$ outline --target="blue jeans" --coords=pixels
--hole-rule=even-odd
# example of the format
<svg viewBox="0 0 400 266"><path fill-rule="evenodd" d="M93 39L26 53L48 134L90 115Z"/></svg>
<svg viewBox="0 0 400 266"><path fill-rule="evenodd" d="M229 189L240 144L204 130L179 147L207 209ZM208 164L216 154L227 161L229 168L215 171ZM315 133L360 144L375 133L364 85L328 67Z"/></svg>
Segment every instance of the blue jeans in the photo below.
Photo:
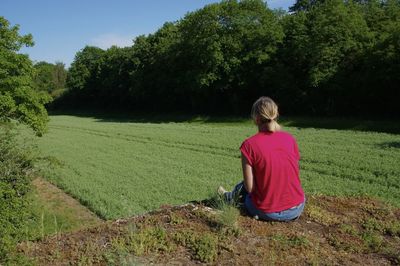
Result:
<svg viewBox="0 0 400 266"><path fill-rule="evenodd" d="M278 212L266 213L259 210L255 207L251 200L249 195L247 195L245 201L245 205L246 209L250 215L257 219L259 219L269 221L291 221L296 219L300 216L304 209L305 204L305 200L300 204L289 209Z"/></svg>
<svg viewBox="0 0 400 266"><path fill-rule="evenodd" d="M263 212L257 209L252 202L249 195L245 189L243 182L238 183L232 191L225 193L225 199L228 203L235 204L240 207L244 205L245 209L246 209L250 216L252 216L257 219L265 220L270 221L289 221L297 219L300 216L304 209L305 204L305 200L300 204L289 209L278 212L268 213Z"/></svg>

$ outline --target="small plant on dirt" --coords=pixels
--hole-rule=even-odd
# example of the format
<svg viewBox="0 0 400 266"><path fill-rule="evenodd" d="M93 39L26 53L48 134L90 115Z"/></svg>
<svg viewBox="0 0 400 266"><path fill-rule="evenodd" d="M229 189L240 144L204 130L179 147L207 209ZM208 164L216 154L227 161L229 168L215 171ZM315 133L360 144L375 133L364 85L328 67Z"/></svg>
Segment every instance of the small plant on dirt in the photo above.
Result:
<svg viewBox="0 0 400 266"><path fill-rule="evenodd" d="M114 247L113 251L108 251L103 254L103 258L104 262L108 265L122 265L120 266L129 265L141 265L141 264L137 262L137 257L127 252L125 240L121 238L121 244L122 242L123 240L123 248L121 245L120 247L116 249ZM117 244L117 246L120 245L120 244Z"/></svg>
<svg viewBox="0 0 400 266"><path fill-rule="evenodd" d="M238 224L238 220L240 213L238 209L232 206L228 205L224 205L221 209L221 212L217 213L216 216L216 220L219 225L221 232L228 234L231 234L237 237L240 235L240 229Z"/></svg>
<svg viewBox="0 0 400 266"><path fill-rule="evenodd" d="M195 259L197 259L203 262L212 262L216 259L217 255L217 239L211 234L207 234L207 233L200 236L198 236L192 245L192 248L195 254L194 255Z"/></svg>
<svg viewBox="0 0 400 266"><path fill-rule="evenodd" d="M104 261L109 265L121 265L121 260L127 256L129 255L127 247L126 239L123 237L116 237L111 239L110 244L110 250L106 251L102 256Z"/></svg>
<svg viewBox="0 0 400 266"><path fill-rule="evenodd" d="M161 227L148 227L136 232L132 232L128 240L128 249L138 256L152 252L162 251L166 251L168 252L172 251L175 247L172 242L169 238L165 229Z"/></svg>
<svg viewBox="0 0 400 266"><path fill-rule="evenodd" d="M384 240L382 236L379 234L375 232L371 231L367 231L362 234L362 238L364 241L365 245L367 249L373 252L378 252L382 248L384 244Z"/></svg>
<svg viewBox="0 0 400 266"><path fill-rule="evenodd" d="M362 244L363 240L358 237L360 236L355 235L354 234L352 238L345 237L346 233L344 235L335 233L328 235L327 238L329 244L334 247L338 250L343 250L348 252L357 253L363 252L365 249Z"/></svg>
<svg viewBox="0 0 400 266"><path fill-rule="evenodd" d="M396 236L400 237L400 222L398 221L393 221L391 222L390 222L385 225L385 229L384 229L386 233L392 236Z"/></svg>
<svg viewBox="0 0 400 266"><path fill-rule="evenodd" d="M128 250L126 240L124 237L116 237L110 240L111 247L111 251L117 254L124 254L128 253Z"/></svg>
<svg viewBox="0 0 400 266"><path fill-rule="evenodd" d="M325 210L320 207L310 204L306 207L306 213L309 217L311 219L316 222L326 226L333 225L339 223L338 219L334 214L329 212Z"/></svg>
<svg viewBox="0 0 400 266"><path fill-rule="evenodd" d="M91 241L90 241L85 244L85 245L78 260L77 265L94 265L100 263L102 260L102 254L103 252L99 246L95 243Z"/></svg>
<svg viewBox="0 0 400 266"><path fill-rule="evenodd" d="M297 235L290 235L290 236L279 234L277 234L273 236L272 235L272 239L283 246L288 247L294 247L307 246L309 245L309 241L305 236Z"/></svg>
<svg viewBox="0 0 400 266"><path fill-rule="evenodd" d="M238 223L238 221L240 214L237 204L232 204L225 201L222 197L216 195L211 198L211 206L219 211L215 215L215 221L218 228L222 233L236 236L237 238L240 234L240 229Z"/></svg>
<svg viewBox="0 0 400 266"><path fill-rule="evenodd" d="M385 227L383 223L373 218L369 218L365 220L362 225L364 229L366 229L368 231L374 231L383 232Z"/></svg>
<svg viewBox="0 0 400 266"><path fill-rule="evenodd" d="M183 230L175 233L173 237L177 244L184 246L190 249L193 253L193 258L201 261L202 262L208 263L212 262L216 259L217 255L218 245L218 238L211 233L207 233L201 234L187 230Z"/></svg>
<svg viewBox="0 0 400 266"><path fill-rule="evenodd" d="M339 226L339 230L343 233L352 235L353 236L357 236L358 234L358 230L355 228L356 227L350 224L343 224Z"/></svg>
<svg viewBox="0 0 400 266"><path fill-rule="evenodd" d="M175 225L180 225L184 223L186 221L183 218L174 213L171 213L169 216L170 220L170 224Z"/></svg>

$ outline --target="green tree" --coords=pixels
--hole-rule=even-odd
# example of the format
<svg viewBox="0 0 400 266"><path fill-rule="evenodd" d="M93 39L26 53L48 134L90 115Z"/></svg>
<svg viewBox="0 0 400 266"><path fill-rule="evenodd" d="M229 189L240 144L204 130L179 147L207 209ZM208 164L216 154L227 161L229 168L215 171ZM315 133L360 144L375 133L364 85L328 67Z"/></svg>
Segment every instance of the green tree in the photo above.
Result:
<svg viewBox="0 0 400 266"><path fill-rule="evenodd" d="M370 0L363 4L366 20L374 38L374 44L368 51L364 59L364 65L359 74L358 83L358 87L362 87L366 89L360 94L363 98L362 105L362 109L369 110L373 113L384 111L391 116L400 115L400 107L397 100L400 96L400 89L399 91L400 82L400 2L395 0L380 1L374 0ZM370 107L375 105L375 109ZM353 91L357 91L356 87Z"/></svg>
<svg viewBox="0 0 400 266"><path fill-rule="evenodd" d="M271 11L263 1L254 0L235 1L231 0L209 5L202 9L187 15L178 25L181 36L180 55L183 68L181 72L183 76L182 79L189 81L185 87L189 89L187 95L192 95L193 109L202 110L205 105L208 110L223 109L237 112L247 108L250 102L261 93L268 93L269 88L265 87L260 77L268 76L271 59L276 52L283 38L283 32L278 20L278 14Z"/></svg>
<svg viewBox="0 0 400 266"><path fill-rule="evenodd" d="M36 92L33 87L33 82L32 80L34 69L31 61L27 55L17 53L22 46L33 46L32 35L19 36L19 25L11 26L4 17L0 17L0 119L5 120L15 119L28 125L40 136L45 132L48 119L47 112L44 106L50 99L45 93Z"/></svg>
<svg viewBox="0 0 400 266"><path fill-rule="evenodd" d="M301 104L309 106L307 112L337 114L339 106L343 107L349 104L353 96L353 92L349 90L347 83L353 82L351 76L359 67L366 52L373 45L372 36L359 5L351 1L335 0L326 0L324 1L297 1L301 2L307 2L307 8L296 8L294 13L285 20L285 45L282 52L282 59L285 60L288 76L293 77L293 84L299 85L296 95L302 97Z"/></svg>
<svg viewBox="0 0 400 266"><path fill-rule="evenodd" d="M69 74L67 78L67 85L68 89L75 90L82 90L92 88L100 71L102 56L104 54L104 50L100 48L92 46L87 46L77 53L73 62L69 70Z"/></svg>
<svg viewBox="0 0 400 266"><path fill-rule="evenodd" d="M42 61L37 63L34 65L35 71L34 79L35 87L36 91L43 91L49 94L53 98L60 96L65 89L66 84L67 72L64 64L60 62L56 62L56 64L47 63Z"/></svg>
<svg viewBox="0 0 400 266"><path fill-rule="evenodd" d="M136 70L137 61L133 56L132 47L127 47L121 48L113 46L103 53L98 78L101 82L97 86L96 102L101 106L109 108L118 109L126 108L132 103L133 99L130 98L130 80L132 73Z"/></svg>
<svg viewBox="0 0 400 266"><path fill-rule="evenodd" d="M180 53L177 44L181 41L179 32L176 23L165 23L162 27L153 34L146 36L140 36L135 39L135 43L132 50L132 55L136 63L132 69L131 83L132 87L131 94L133 98L139 107L155 110L170 109L174 109L178 106L186 106L182 100L182 92L186 89L182 89L181 62L176 61Z"/></svg>
<svg viewBox="0 0 400 266"><path fill-rule="evenodd" d="M93 106L95 98L102 81L99 78L103 58L102 57L105 52L103 49L92 46L86 46L76 54L75 58L69 69L66 82L66 85L68 92L65 98L68 104L77 105L82 105L85 107Z"/></svg>

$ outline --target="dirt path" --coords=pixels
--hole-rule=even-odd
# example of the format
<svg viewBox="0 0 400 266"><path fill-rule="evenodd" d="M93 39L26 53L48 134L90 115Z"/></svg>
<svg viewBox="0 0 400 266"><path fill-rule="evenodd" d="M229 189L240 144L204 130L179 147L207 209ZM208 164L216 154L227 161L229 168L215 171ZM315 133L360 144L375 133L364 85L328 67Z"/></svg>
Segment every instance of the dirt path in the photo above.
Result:
<svg viewBox="0 0 400 266"><path fill-rule="evenodd" d="M84 228L88 226L97 225L104 222L78 201L54 185L42 178L37 178L32 182L36 191L35 196L38 202L42 207L44 212L59 218L60 220L64 222L66 231Z"/></svg>

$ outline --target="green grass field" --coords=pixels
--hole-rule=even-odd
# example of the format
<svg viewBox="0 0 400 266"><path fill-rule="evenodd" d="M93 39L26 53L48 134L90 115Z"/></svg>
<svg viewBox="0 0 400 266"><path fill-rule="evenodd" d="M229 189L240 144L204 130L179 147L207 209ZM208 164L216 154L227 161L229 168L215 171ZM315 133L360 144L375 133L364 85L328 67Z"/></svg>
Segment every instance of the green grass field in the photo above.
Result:
<svg viewBox="0 0 400 266"><path fill-rule="evenodd" d="M220 123L201 120L188 122L155 122L102 119L90 117L64 116L51 116L48 133L38 141L39 146L44 155L57 158L62 164L46 174L47 178L83 203L100 216L107 219L130 216L152 210L164 204L180 204L209 197L220 184L228 188L241 180L240 156L239 147L242 141L256 132L256 128L248 121L241 121ZM345 130L302 128L288 126L283 128L293 134L297 139L302 157L301 164L301 177L306 193L336 195L356 195L365 194L381 198L400 207L400 135L394 134Z"/></svg>

